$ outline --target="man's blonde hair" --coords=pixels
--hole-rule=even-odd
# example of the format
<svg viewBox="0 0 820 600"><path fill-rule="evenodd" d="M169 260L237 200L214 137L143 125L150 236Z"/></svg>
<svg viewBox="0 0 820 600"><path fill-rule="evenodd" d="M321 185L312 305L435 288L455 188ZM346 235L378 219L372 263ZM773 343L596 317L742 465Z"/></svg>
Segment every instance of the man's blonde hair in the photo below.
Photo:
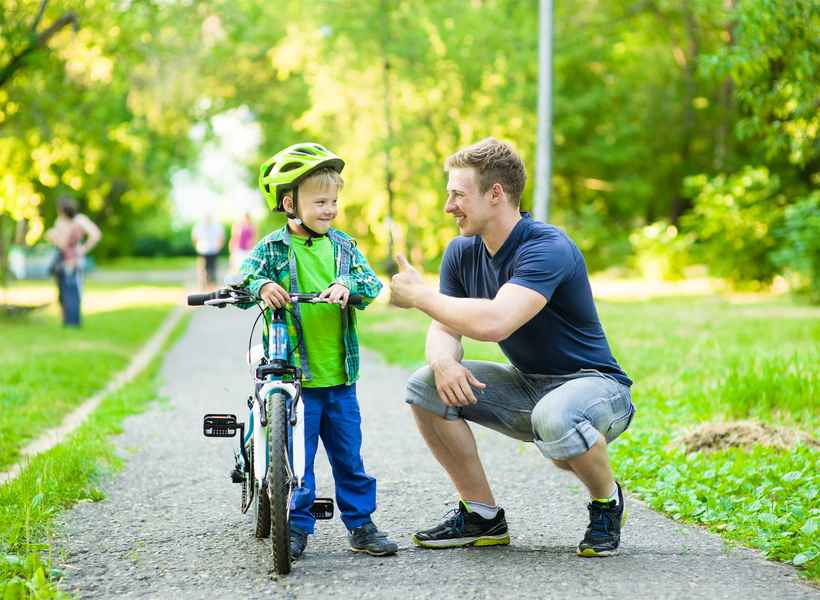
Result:
<svg viewBox="0 0 820 600"><path fill-rule="evenodd" d="M300 186L309 183L317 189L324 191L334 186L339 192L344 186L344 181L340 173L331 167L317 169L317 170L311 173L300 182Z"/></svg>
<svg viewBox="0 0 820 600"><path fill-rule="evenodd" d="M472 167L478 171L480 192L485 193L496 182L500 183L513 205L518 206L525 186L527 177L525 167L522 160L510 144L492 137L488 137L470 146L461 149L446 159L445 164L445 171L455 168L463 168Z"/></svg>

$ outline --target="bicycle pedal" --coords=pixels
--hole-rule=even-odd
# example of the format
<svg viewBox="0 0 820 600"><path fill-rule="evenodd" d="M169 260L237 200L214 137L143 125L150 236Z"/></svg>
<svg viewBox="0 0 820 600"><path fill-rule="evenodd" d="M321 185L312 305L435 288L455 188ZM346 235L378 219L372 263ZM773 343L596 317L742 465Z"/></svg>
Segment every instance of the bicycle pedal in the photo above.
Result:
<svg viewBox="0 0 820 600"><path fill-rule="evenodd" d="M318 520L323 520L332 519L334 515L334 500L331 498L316 498L310 509L314 517Z"/></svg>
<svg viewBox="0 0 820 600"><path fill-rule="evenodd" d="M203 433L205 437L234 437L239 426L236 415L230 414L205 414L203 421Z"/></svg>

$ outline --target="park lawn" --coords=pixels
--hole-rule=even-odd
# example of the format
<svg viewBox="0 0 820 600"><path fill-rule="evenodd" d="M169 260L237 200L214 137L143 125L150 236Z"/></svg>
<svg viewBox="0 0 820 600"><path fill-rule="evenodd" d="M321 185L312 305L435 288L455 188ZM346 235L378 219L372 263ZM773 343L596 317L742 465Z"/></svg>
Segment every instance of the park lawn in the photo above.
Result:
<svg viewBox="0 0 820 600"><path fill-rule="evenodd" d="M176 271L191 270L195 268L196 264L196 256L158 257L133 257L127 256L104 260L97 263L97 268L105 270L118 271L132 271L136 272L157 271Z"/></svg>
<svg viewBox="0 0 820 600"><path fill-rule="evenodd" d="M159 397L159 369L165 351L172 346L185 330L188 322L187 317L177 324L161 351L146 369L131 382L116 392L107 396L85 422L61 444L33 458L18 478L0 487L0 598L71 598L57 588L56 581L63 575L55 567L51 543L55 519L61 511L80 501L99 501L105 497L99 487L100 481L123 465L109 437L122 432L121 423L126 416L139 413Z"/></svg>
<svg viewBox="0 0 820 600"><path fill-rule="evenodd" d="M46 429L59 425L65 415L107 384L113 375L126 367L132 357L157 329L173 307L172 299L184 297L181 288L130 287L106 285L91 285L86 289L84 297L84 324L80 330L66 329L61 326L56 306L21 317L0 319L3 342L0 346L0 470L18 461L20 449ZM9 297L22 297L53 292L42 285L26 284L10 289Z"/></svg>
<svg viewBox="0 0 820 600"><path fill-rule="evenodd" d="M713 297L666 298L636 302L598 301L600 314L616 358L635 382L632 398L638 412L629 431L612 446L613 464L620 480L647 503L675 519L705 526L729 539L760 549L769 557L801 566L810 578L820 579L820 450L802 445L788 451L760 446L688 454L675 442L684 431L700 423L751 418L800 430L816 437L820 426L820 309L792 303L789 299L758 299L742 303ZM417 311L405 311L376 304L360 315L359 330L362 344L380 352L388 362L412 368L424 363L424 336L429 319ZM497 345L465 340L465 358L505 361Z"/></svg>

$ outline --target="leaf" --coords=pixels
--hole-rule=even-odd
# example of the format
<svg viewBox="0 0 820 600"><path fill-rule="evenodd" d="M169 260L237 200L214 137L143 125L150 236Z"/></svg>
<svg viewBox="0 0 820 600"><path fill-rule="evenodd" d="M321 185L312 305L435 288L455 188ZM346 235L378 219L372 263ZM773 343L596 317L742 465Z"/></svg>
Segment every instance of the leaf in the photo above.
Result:
<svg viewBox="0 0 820 600"><path fill-rule="evenodd" d="M817 556L817 552L813 550L808 550L810 551L803 552L795 556L792 560L792 564L796 566L800 566L812 560Z"/></svg>
<svg viewBox="0 0 820 600"><path fill-rule="evenodd" d="M801 533L808 536L813 536L818 529L820 529L820 519L812 518L807 520L801 529Z"/></svg>

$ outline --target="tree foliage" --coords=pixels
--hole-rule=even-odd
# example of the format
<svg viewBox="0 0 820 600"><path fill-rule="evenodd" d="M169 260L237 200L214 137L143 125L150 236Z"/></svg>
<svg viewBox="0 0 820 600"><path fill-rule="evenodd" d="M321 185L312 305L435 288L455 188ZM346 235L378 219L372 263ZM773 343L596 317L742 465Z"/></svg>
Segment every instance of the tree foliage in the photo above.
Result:
<svg viewBox="0 0 820 600"><path fill-rule="evenodd" d="M443 210L444 158L459 147L491 134L512 141L531 170L523 208L530 208L535 147L538 31L538 3L515 0L398 0L236 1L85 0L0 0L0 215L30 222L30 238L39 233L38 221L51 219L54 197L68 190L110 231L104 252L130 252L143 224L168 214L169 176L195 159L199 144L189 134L191 127L232 108L248 107L262 128L264 141L248 170L251 185L259 162L288 143L311 138L326 144L348 161L341 225L357 237L376 262L386 258L389 234L414 261L433 267L455 229ZM594 268L606 267L651 244L629 244L630 233L659 231L685 236L685 243L667 239L669 247L690 246L719 272L767 280L778 270L804 264L773 259L794 238L784 233L786 209L808 195L818 182L818 4L810 0L568 0L555 3L553 162L551 220L571 231ZM713 229L766 212L767 233L727 250ZM771 198L739 183L763 173L778 190ZM740 214L715 199L741 185ZM69 13L75 17L42 44L37 37ZM756 269L726 268L725 262L756 263ZM11 63L16 71L2 81Z"/></svg>

